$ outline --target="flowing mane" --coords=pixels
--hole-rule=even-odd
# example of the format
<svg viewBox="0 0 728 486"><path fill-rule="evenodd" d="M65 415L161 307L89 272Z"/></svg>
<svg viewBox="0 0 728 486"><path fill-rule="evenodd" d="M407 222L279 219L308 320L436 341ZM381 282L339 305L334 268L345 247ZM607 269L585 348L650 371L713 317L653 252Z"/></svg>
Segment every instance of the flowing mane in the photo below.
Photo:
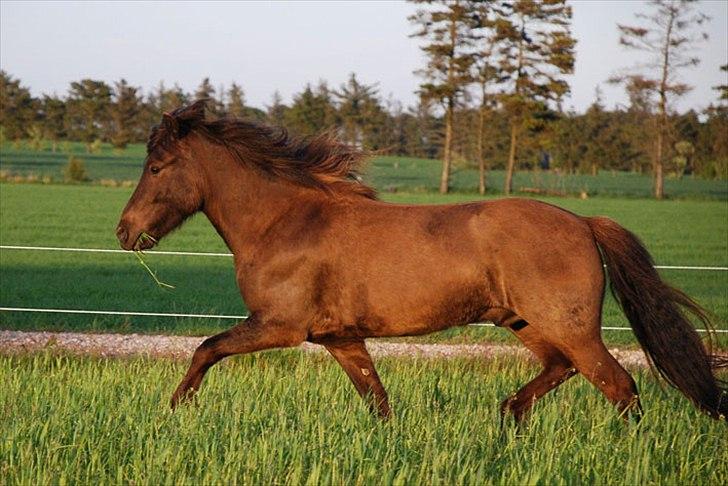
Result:
<svg viewBox="0 0 728 486"><path fill-rule="evenodd" d="M160 149L170 149L175 141L192 132L198 133L214 143L225 146L241 164L252 166L273 177L278 177L303 186L314 187L334 193L360 196L376 200L376 191L361 181L357 171L367 156L365 152L340 142L328 131L311 138L292 137L285 129L229 117L212 120L205 119L205 102L201 100L164 116L164 122L153 129L147 145L148 154Z"/></svg>

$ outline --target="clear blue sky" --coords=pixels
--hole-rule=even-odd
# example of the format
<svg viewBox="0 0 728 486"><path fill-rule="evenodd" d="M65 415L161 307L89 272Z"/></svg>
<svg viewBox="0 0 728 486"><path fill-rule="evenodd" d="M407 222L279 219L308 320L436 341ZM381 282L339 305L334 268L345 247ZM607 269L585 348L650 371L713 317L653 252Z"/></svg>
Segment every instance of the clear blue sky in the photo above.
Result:
<svg viewBox="0 0 728 486"><path fill-rule="evenodd" d="M249 104L261 107L268 103L274 90L278 89L286 101L306 83L324 79L336 87L353 71L366 83L379 82L380 94L386 98L390 93L406 105L415 103L414 91L420 81L412 72L424 63L416 40L407 36L414 30L406 19L417 7L400 1L240 2L38 2L1 0L0 5L0 67L19 79L35 93L65 94L70 81L88 77L110 82L122 77L148 91L162 80L169 86L175 82L192 92L203 77L209 76L215 86L235 81L243 86ZM626 102L622 89L605 85L606 78L640 59L619 47L616 23L633 23L635 13L646 8L641 0L578 0L571 2L574 8L573 31L578 41L576 72L571 78L572 94L566 105L581 111L593 100L596 85L601 82L607 106ZM677 105L681 110L689 108L702 109L717 98L711 87L728 81L718 67L728 62L728 0L703 0L698 7L713 18L707 29L711 39L700 48L701 65L684 73L684 80L696 88Z"/></svg>

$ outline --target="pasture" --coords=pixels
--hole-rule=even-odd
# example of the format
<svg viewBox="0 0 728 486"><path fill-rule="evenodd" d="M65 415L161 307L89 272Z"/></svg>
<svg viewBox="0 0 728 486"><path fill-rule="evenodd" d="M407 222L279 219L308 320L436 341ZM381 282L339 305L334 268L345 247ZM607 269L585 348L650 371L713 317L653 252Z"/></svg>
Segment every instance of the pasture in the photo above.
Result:
<svg viewBox="0 0 728 486"><path fill-rule="evenodd" d="M537 371L530 363L515 361L380 359L380 374L390 393L395 417L385 424L371 417L341 370L329 356L287 351L231 358L210 372L199 398L201 404L170 413L167 406L169 396L186 363L164 360L106 360L42 354L0 357L0 377L5 391L0 396L0 409L5 417L0 445L0 476L5 484L72 484L103 483L165 484L583 484L725 484L728 480L728 458L725 447L725 424L701 416L677 391L662 389L646 371L635 374L647 412L640 426L624 423L586 380L578 376L537 404L529 424L523 427L499 427L498 402Z"/></svg>
<svg viewBox="0 0 728 486"><path fill-rule="evenodd" d="M64 143L53 153L48 145L41 151L30 150L25 143L14 144L6 142L0 145L0 171L25 176L32 174L39 177L48 176L57 181L63 181L63 167L67 164L69 155L74 155L84 162L89 178L94 181L108 179L136 181L140 175L141 163L145 155L145 147L140 144L133 144L123 151L115 150L108 144L103 144L98 153L88 154L83 143ZM651 198L651 175L604 171L596 176L581 174L560 174L556 171L520 171L515 174L514 187L517 193L522 187L573 195L585 191L591 196L599 196L633 198ZM433 192L437 190L441 166L441 161L408 157L375 156L369 163L364 175L364 179L382 192ZM666 194L669 198L682 199L697 199L728 200L728 180L706 180L689 176L681 178L667 177L665 183ZM471 165L456 163L453 172L451 184L453 192L476 193L478 185L478 173ZM488 194L498 194L503 190L504 170L492 170L487 173Z"/></svg>
<svg viewBox="0 0 728 486"><path fill-rule="evenodd" d="M158 288L131 254L63 253L2 250L0 254L0 307L32 307L239 315L247 313L236 287L231 259L224 257L189 257L156 255L149 251L147 260L161 279L177 287L171 291ZM114 227L131 189L92 186L1 184L0 189L0 245L13 245L94 248L118 248ZM605 198L587 199L554 198L545 200L584 215L608 214L644 239L658 264L728 266L728 205L722 201L663 201ZM0 326L4 329L161 333L201 335L215 333L231 325L230 321L207 319L67 315L0 312ZM728 329L728 272L661 270L664 277L693 296L715 315L717 328ZM161 244L160 249L209 252L226 252L223 242L203 216L197 216ZM461 342L510 341L510 335L503 330L469 327L408 340ZM473 200L475 195L397 194L383 194L384 199L396 202L427 203ZM610 296L604 308L604 326L626 326L626 320ZM631 331L604 331L608 344L633 344ZM722 334L718 341L721 347L728 347L728 335Z"/></svg>
<svg viewBox="0 0 728 486"><path fill-rule="evenodd" d="M207 375L198 404L169 413L168 400L188 363L166 359L108 359L66 356L51 348L43 353L0 355L0 377L5 387L0 399L5 428L0 447L0 476L6 484L93 483L454 484L554 484L595 483L644 484L722 484L728 482L728 459L724 445L725 425L699 414L678 391L661 386L647 370L633 372L647 413L639 426L623 422L609 403L580 375L537 404L527 426L501 428L498 403L538 373L534 363L515 358L430 360L411 358L377 359L378 370L390 396L395 418L384 424L372 417L337 364L330 357L290 349L229 358ZM159 289L131 254L51 252L1 249L0 254L0 306L242 315L247 311L237 292L231 258L172 256L147 252L147 262L174 290ZM0 189L0 245L118 249L113 229L132 189L81 185L1 184ZM553 198L543 199L583 215L607 214L643 238L659 265L728 266L728 196L692 198L688 183L684 198L659 202L635 197ZM93 316L0 312L0 329L155 333L199 335L215 333L232 325L228 320L148 317ZM414 179L401 178L408 160L375 159L373 172L395 186L381 196L388 201L419 204L467 201L479 197L464 191L438 196L417 185L420 176L436 181L436 172L425 176L417 160L408 170ZM717 328L728 329L728 272L661 270L663 277L692 295L714 315ZM204 216L199 215L161 243L159 250L228 252ZM404 340L419 342L514 342L506 330L471 326ZM604 325L626 327L626 320L610 296L604 307ZM604 331L608 345L636 346L632 331ZM456 188L474 187L473 170L456 173ZM717 339L719 347L728 349L728 333ZM137 178L138 155L128 179ZM105 177L128 178L121 172Z"/></svg>

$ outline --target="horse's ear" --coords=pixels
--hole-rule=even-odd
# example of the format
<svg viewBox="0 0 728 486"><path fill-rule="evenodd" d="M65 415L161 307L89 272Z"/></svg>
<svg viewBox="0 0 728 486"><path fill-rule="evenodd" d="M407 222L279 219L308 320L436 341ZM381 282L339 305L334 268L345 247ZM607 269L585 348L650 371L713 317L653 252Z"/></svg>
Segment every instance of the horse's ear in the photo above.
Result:
<svg viewBox="0 0 728 486"><path fill-rule="evenodd" d="M203 121L205 118L205 110L208 99L200 99L191 104L178 109L174 112L174 116L181 122L189 122L193 123Z"/></svg>
<svg viewBox="0 0 728 486"><path fill-rule="evenodd" d="M191 118L196 120L200 120L204 119L206 107L209 100L209 98L204 98L197 100L189 106L189 110L191 114Z"/></svg>
<svg viewBox="0 0 728 486"><path fill-rule="evenodd" d="M164 131L170 134L174 139L178 138L179 134L179 124L175 116L169 113L165 112L162 117L162 124Z"/></svg>
<svg viewBox="0 0 728 486"><path fill-rule="evenodd" d="M205 112L207 99L200 99L191 104L179 109L174 112L174 117L177 124L176 136L180 139L186 136L192 129L197 124L205 120Z"/></svg>

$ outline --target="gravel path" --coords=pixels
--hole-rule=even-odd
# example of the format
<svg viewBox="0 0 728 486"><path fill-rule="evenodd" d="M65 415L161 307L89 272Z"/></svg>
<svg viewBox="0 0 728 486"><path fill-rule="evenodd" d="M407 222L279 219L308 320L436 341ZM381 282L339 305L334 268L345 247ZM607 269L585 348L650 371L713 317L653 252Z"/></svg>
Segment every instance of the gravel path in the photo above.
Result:
<svg viewBox="0 0 728 486"><path fill-rule="evenodd" d="M28 332L0 330L0 353L9 354L50 350L105 357L144 356L189 359L194 350L206 337L197 337L129 334L97 334L54 332ZM427 358L448 358L466 356L477 356L487 358L502 356L517 356L531 359L531 354L523 347L509 345L489 344L479 344L471 345L395 343L369 340L366 345L373 357L390 356L405 356ZM621 364L630 367L646 367L647 363L642 350L622 350L615 348L609 350ZM324 348L316 344L305 343L298 348L307 352L325 352Z"/></svg>

